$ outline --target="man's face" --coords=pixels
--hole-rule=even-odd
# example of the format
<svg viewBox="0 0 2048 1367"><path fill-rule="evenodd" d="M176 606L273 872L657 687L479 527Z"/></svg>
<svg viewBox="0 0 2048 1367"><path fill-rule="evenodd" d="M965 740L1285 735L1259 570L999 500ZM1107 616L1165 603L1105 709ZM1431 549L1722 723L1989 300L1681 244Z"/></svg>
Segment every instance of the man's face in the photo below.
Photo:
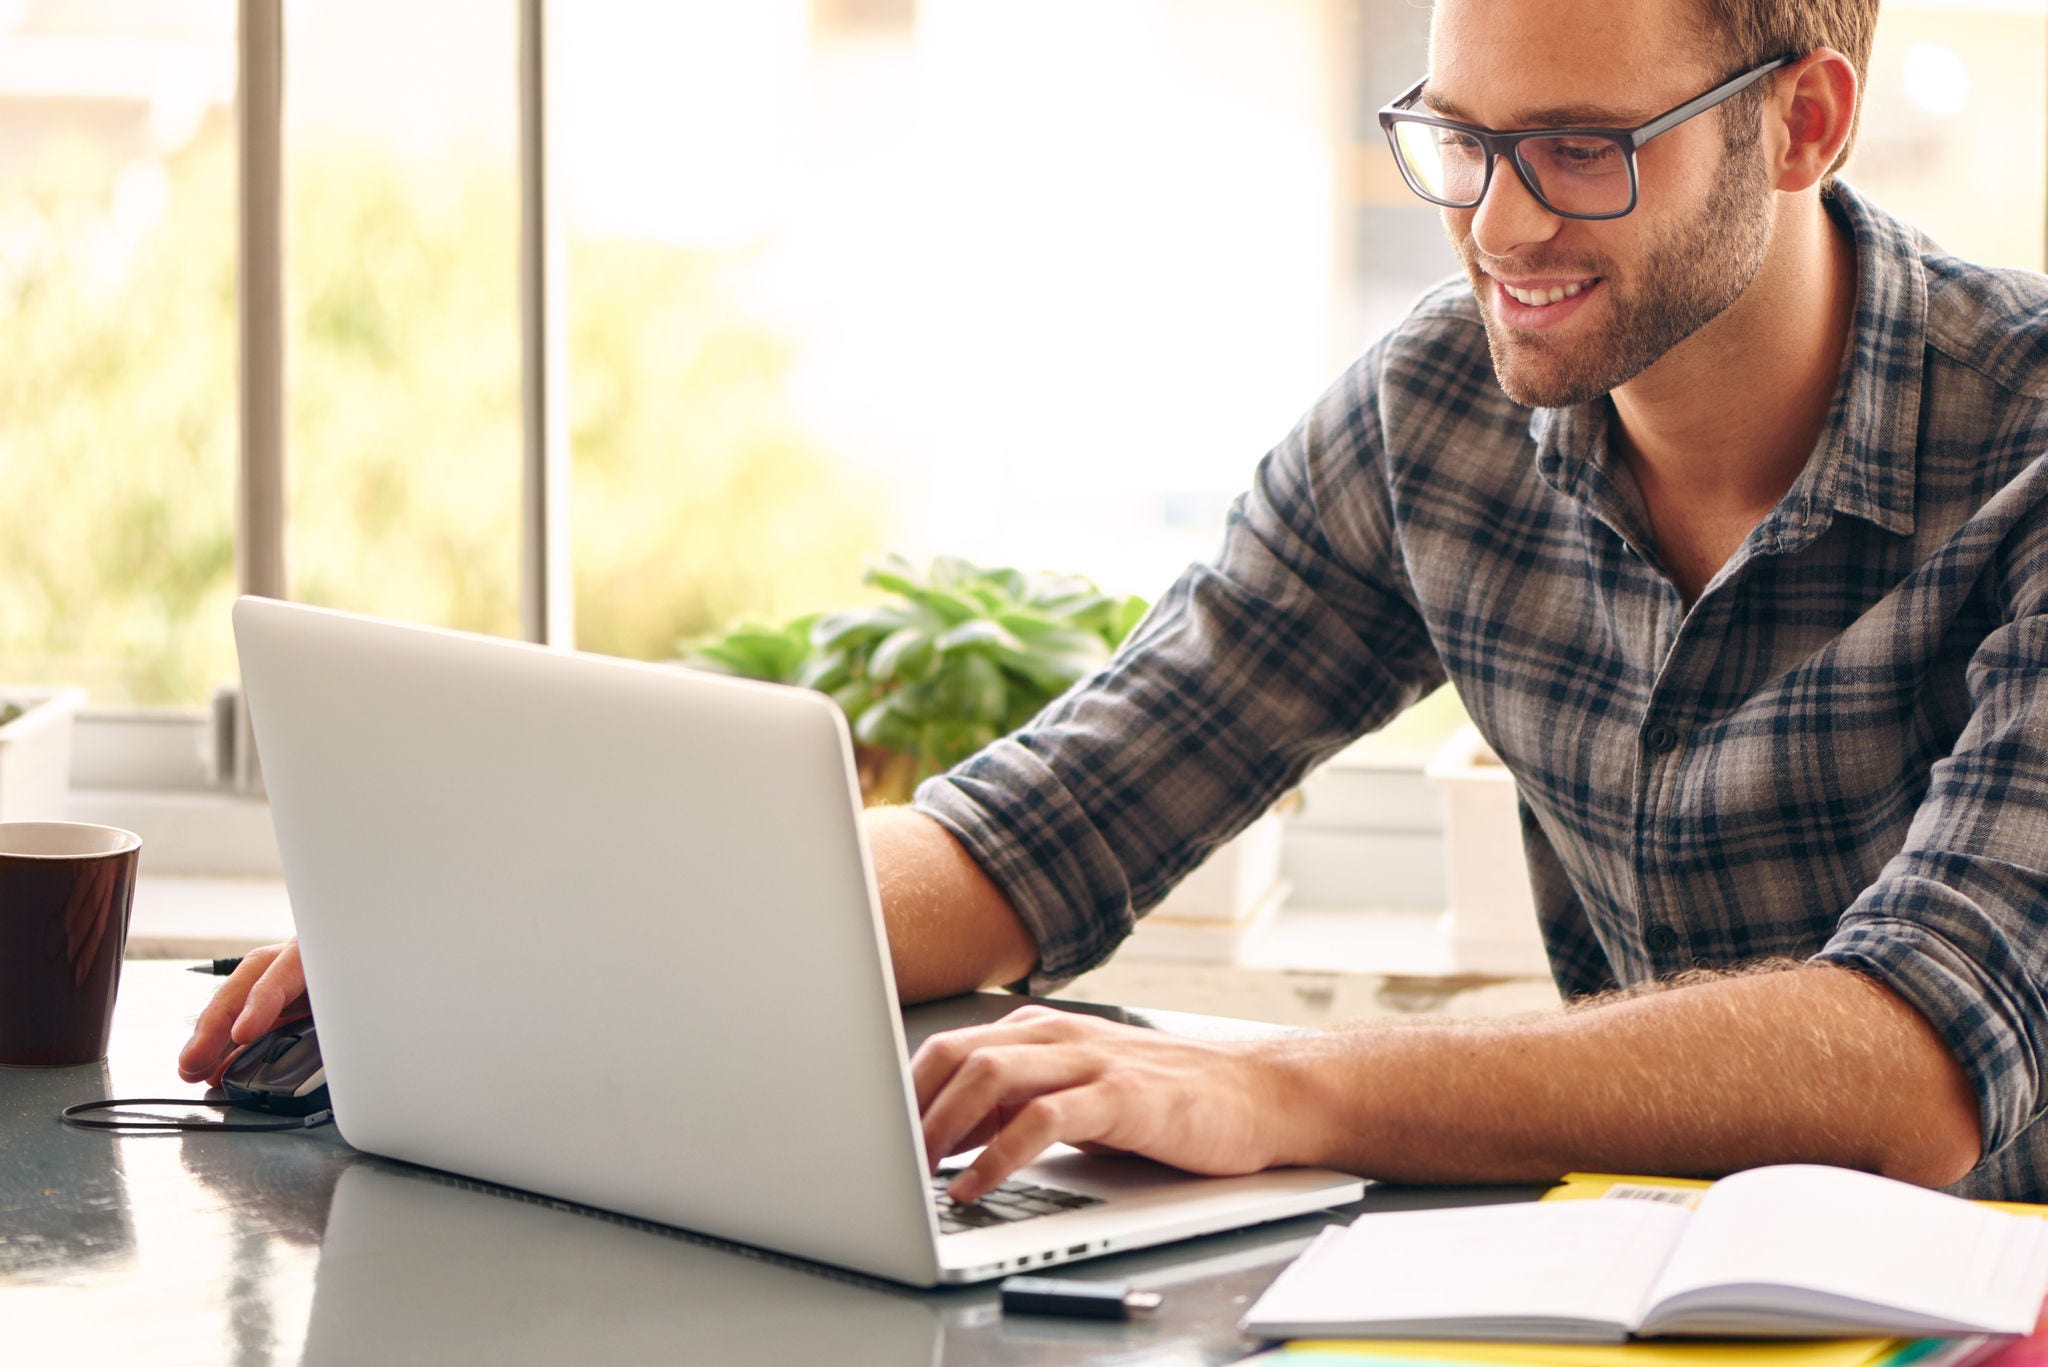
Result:
<svg viewBox="0 0 2048 1367"><path fill-rule="evenodd" d="M1443 211L1447 232L1475 287L1500 384L1518 403L1558 408L1598 398L1633 379L1732 305L1760 270L1771 239L1772 194L1756 142L1731 150L1724 145L1725 117L1741 117L1724 106L1669 131L1636 154L1641 196L1632 214L1606 222L1562 219L1538 204L1506 163L1496 164L1485 202L1475 209ZM1690 23L1692 0L1440 0L1434 15L1430 77L1421 103L1449 117L1501 130L1562 125L1635 126L1733 74L1706 50Z"/></svg>

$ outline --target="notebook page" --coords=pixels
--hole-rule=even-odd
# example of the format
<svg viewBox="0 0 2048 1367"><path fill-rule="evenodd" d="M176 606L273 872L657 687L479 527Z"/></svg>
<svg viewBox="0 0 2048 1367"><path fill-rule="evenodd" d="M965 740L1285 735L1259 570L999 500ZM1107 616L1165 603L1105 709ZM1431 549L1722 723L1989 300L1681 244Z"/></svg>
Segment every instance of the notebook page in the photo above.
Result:
<svg viewBox="0 0 2048 1367"><path fill-rule="evenodd" d="M1657 1202L1589 1201L1506 1205L1361 1215L1348 1228L1327 1234L1276 1280L1245 1320L1255 1334L1280 1325L1289 1334L1395 1325L1407 1336L1465 1336L1481 1323L1513 1325L1583 1324L1608 1330L1587 1336L1612 1339L1636 1323L1657 1273L1692 1216L1683 1209Z"/></svg>
<svg viewBox="0 0 2048 1367"><path fill-rule="evenodd" d="M2023 1331L2032 1325L2041 1306L2048 1221L1986 1209L1958 1198L1872 1175L1826 1166L1790 1165L1741 1172L1716 1184L1703 1199L1685 1239L1660 1278L1654 1297L1660 1304L1719 1285L1774 1286L1793 1290L1764 1298L1765 1304L1826 1310L1850 1301L1894 1308L1924 1321ZM1750 1291L1739 1299L1757 1305L1760 1296Z"/></svg>

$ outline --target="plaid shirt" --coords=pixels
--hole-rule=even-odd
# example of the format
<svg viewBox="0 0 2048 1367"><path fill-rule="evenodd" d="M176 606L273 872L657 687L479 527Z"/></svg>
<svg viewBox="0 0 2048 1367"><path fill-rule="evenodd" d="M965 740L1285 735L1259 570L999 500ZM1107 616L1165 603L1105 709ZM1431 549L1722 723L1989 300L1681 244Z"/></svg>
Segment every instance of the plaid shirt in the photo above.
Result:
<svg viewBox="0 0 2048 1367"><path fill-rule="evenodd" d="M1037 937L1042 991L1100 962L1176 881L1330 754L1448 680L1518 782L1527 855L1554 977L1566 996L1787 954L1843 965L1880 979L1934 1023L1978 1089L1985 1158L1956 1188L1971 1195L2048 1200L2048 820L2048 278L1963 264L1843 187L1829 210L1854 233L1859 271L1853 334L1824 432L1804 471L1690 608L1659 568L1645 513L1608 441L1608 403L1532 412L1499 390L1469 285L1445 284L1360 360L1260 465L1213 563L1189 567L1110 664L1019 731L918 790L918 804L964 843Z"/></svg>

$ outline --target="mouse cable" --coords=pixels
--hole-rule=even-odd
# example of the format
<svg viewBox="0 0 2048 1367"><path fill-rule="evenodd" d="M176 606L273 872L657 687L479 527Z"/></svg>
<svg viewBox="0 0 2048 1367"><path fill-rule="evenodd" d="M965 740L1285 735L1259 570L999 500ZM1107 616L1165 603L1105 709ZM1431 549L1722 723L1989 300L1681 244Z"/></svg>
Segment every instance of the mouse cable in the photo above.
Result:
<svg viewBox="0 0 2048 1367"><path fill-rule="evenodd" d="M67 1107L61 1113L62 1122L75 1127L120 1132L174 1131L269 1132L312 1129L332 1123L332 1110L320 1110L303 1117L282 1117L271 1123L226 1120L210 1121L191 1119L100 1119L83 1117L82 1112L101 1110L122 1110L145 1106L167 1106L228 1108L237 1104L224 1100L153 1098L135 1098L87 1102Z"/></svg>

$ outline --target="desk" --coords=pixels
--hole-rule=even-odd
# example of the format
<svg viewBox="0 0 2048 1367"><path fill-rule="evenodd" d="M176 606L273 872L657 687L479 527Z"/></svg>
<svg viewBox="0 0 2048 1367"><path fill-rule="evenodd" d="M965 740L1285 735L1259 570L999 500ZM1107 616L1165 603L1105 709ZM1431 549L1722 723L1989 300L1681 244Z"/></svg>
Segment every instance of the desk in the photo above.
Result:
<svg viewBox="0 0 2048 1367"><path fill-rule="evenodd" d="M1166 1295L1154 1318L1108 1324L1000 1316L994 1285L921 1292L699 1236L547 1202L366 1155L345 1144L333 1128L301 1133L114 1136L62 1126L61 1107L97 1097L193 1094L175 1075L174 1054L217 981L169 961L127 963L108 1063L62 1070L0 1070L0 1329L13 1362L123 1358L162 1364L305 1364L670 1362L809 1364L1152 1363L1184 1367L1231 1362L1257 1347L1234 1327L1247 1305L1330 1217L1316 1216L1075 1265L1070 1275L1124 1279ZM912 1037L1004 1014L1024 999L984 993L906 1012ZM1211 1038L1263 1029L1211 1017L1088 1006L1076 1008ZM1526 1189L1463 1192L1374 1189L1339 1218L1367 1209L1523 1197Z"/></svg>

